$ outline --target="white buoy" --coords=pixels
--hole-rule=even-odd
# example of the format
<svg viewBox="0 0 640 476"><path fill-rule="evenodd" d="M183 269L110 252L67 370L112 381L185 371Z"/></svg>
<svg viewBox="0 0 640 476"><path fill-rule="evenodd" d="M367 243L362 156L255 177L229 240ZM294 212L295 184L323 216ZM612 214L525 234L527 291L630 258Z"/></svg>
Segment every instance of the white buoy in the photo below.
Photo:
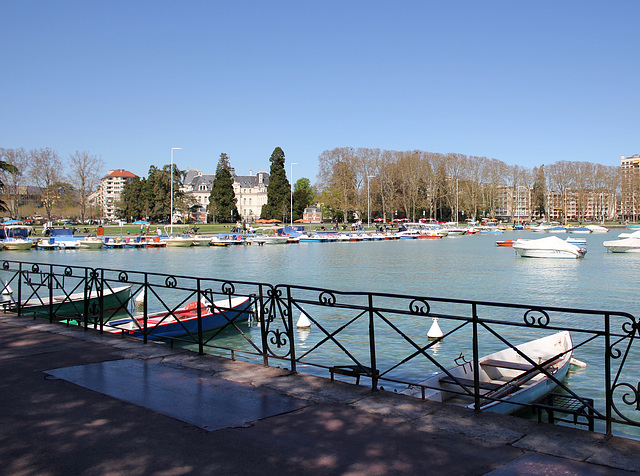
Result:
<svg viewBox="0 0 640 476"><path fill-rule="evenodd" d="M137 307L142 307L144 303L145 295L145 288L143 287L140 293L135 297L134 301Z"/></svg>
<svg viewBox="0 0 640 476"><path fill-rule="evenodd" d="M571 358L570 363L572 365L579 367L586 368L587 366L587 364L586 363L574 358Z"/></svg>
<svg viewBox="0 0 640 476"><path fill-rule="evenodd" d="M310 328L311 326L311 322L306 314L303 309L301 313L296 325L297 328Z"/></svg>
<svg viewBox="0 0 640 476"><path fill-rule="evenodd" d="M433 318L432 324L427 334L427 337L431 340L439 339L443 337L443 333L438 324L438 318Z"/></svg>

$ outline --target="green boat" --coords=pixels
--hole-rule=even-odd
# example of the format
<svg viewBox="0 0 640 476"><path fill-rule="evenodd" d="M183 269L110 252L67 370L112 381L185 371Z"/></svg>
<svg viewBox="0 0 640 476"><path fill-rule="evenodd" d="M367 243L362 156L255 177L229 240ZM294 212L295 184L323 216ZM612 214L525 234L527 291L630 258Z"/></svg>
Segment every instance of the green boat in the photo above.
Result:
<svg viewBox="0 0 640 476"><path fill-rule="evenodd" d="M54 320L58 321L81 316L84 312L85 306L85 292L79 292L68 295L62 295L54 296L51 303L48 297L44 298L32 298L21 303L21 314L26 315L33 315L37 317L49 318L51 310L52 311ZM103 301L103 309L105 312L119 309L126 309L131 297L131 291L132 285L127 285L104 290ZM97 317L100 313L100 297L97 291L93 290L87 297L88 305L88 317ZM7 310L17 312L17 307L15 301Z"/></svg>

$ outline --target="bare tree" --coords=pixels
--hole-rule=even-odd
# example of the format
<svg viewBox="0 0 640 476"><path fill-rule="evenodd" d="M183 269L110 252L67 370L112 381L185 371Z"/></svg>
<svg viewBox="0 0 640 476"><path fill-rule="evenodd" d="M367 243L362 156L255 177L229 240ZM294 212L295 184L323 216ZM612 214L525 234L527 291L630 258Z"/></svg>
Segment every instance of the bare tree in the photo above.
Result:
<svg viewBox="0 0 640 476"><path fill-rule="evenodd" d="M100 180L104 162L101 156L93 155L85 151L77 151L69 156L70 166L69 182L74 185L78 195L78 200L80 207L80 218L84 224L87 205L89 196L96 188Z"/></svg>
<svg viewBox="0 0 640 476"><path fill-rule="evenodd" d="M48 148L38 149L30 151L31 168L30 173L35 185L39 187L42 195L42 200L48 219L51 220L51 211L55 202L60 199L60 191L58 187L61 181L63 174L63 165L56 151Z"/></svg>
<svg viewBox="0 0 640 476"><path fill-rule="evenodd" d="M1 160L10 166L1 170L2 180L7 197L6 202L7 208L12 218L19 218L20 215L19 210L21 192L26 192L26 187L21 191L24 177L28 168L28 155L23 148L16 149L0 149L0 154Z"/></svg>

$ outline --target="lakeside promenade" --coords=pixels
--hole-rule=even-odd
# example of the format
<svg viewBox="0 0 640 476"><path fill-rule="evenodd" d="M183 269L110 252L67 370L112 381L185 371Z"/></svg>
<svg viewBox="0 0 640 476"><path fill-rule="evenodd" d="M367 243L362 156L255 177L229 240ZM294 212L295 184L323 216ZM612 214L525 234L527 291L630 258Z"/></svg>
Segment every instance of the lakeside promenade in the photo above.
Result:
<svg viewBox="0 0 640 476"><path fill-rule="evenodd" d="M386 392L372 392L366 387L303 374L292 375L283 369L193 353L154 343L145 345L134 340L0 314L0 462L0 474L23 475L144 475L239 474L284 475L385 475L389 474L504 475L544 474L555 475L628 475L640 472L640 441L616 437L607 440L602 434L534 422L510 416L474 412Z"/></svg>

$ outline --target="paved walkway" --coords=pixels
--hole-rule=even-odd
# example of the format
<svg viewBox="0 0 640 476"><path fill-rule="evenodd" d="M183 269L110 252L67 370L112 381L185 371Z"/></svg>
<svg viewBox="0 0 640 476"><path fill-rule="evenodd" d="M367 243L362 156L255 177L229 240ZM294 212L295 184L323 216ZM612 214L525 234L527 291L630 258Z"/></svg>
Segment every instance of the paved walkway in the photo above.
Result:
<svg viewBox="0 0 640 476"><path fill-rule="evenodd" d="M290 376L287 371L210 356L199 356L158 344L143 345L137 341L0 315L0 474L23 475L145 475L238 474L283 475L385 475L389 474L504 475L546 474L551 475L628 475L640 470L640 442L616 437L606 440L602 435L499 415L481 414L385 392L372 393L365 387L299 374Z"/></svg>

